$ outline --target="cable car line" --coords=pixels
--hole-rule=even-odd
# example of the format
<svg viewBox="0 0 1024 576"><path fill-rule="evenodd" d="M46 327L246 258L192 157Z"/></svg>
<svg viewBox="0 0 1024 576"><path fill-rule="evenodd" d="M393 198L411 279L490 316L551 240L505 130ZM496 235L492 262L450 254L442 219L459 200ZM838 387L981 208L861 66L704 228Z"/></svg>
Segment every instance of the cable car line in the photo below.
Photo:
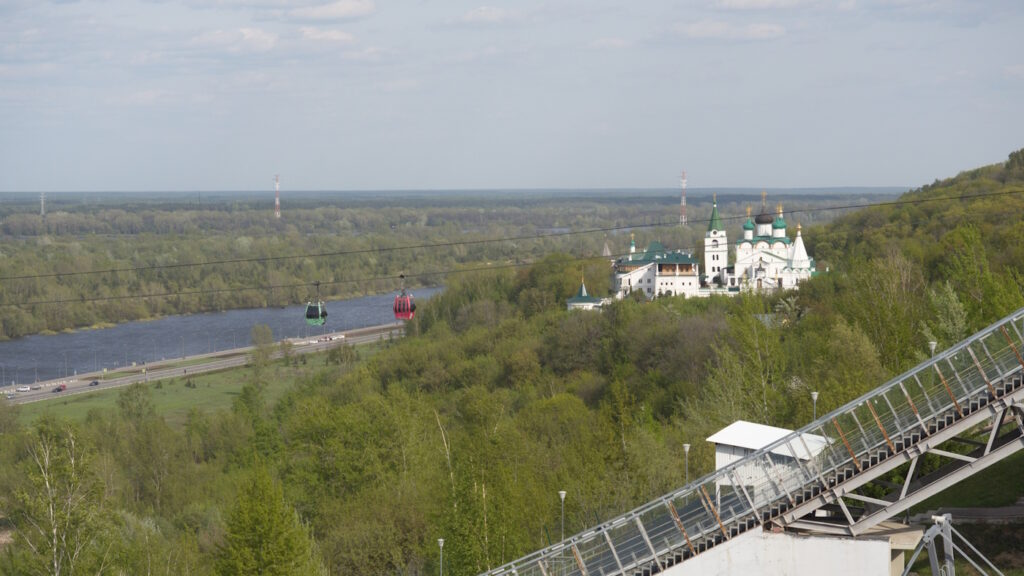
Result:
<svg viewBox="0 0 1024 576"><path fill-rule="evenodd" d="M137 272L168 269L210 266L244 263L281 261L303 258L318 258L392 252L396 251L478 245L502 242L510 242L635 229L652 228L678 225L678 221L670 218L653 223L632 224L580 230L508 237L465 240L390 247L378 247L315 253L228 259L192 262L66 272L58 272L13 276L0 276L0 281L37 279L128 272ZM952 200L967 200L1018 194L1024 194L1024 190L1009 190L968 195L913 199L907 199L870 203L840 205L787 211L792 215L827 211L889 206L910 205ZM735 221L746 219L746 215L721 217L721 221ZM691 223L708 223L710 219L692 219Z"/></svg>
<svg viewBox="0 0 1024 576"><path fill-rule="evenodd" d="M455 268L414 273L328 281L301 282L287 284L208 289L142 294L129 294L83 298L76 298L0 303L0 307L14 307L79 303L105 302L138 299L182 297L187 296L199 296L209 294L301 288L313 287L318 282L322 286L372 282L376 281L390 281L414 278L437 276L448 276L454 274L521 268L533 265L534 260L514 263L489 265L466 268ZM594 256L570 256L569 261L603 260L608 257ZM613 258L627 256L628 253L612 254Z"/></svg>

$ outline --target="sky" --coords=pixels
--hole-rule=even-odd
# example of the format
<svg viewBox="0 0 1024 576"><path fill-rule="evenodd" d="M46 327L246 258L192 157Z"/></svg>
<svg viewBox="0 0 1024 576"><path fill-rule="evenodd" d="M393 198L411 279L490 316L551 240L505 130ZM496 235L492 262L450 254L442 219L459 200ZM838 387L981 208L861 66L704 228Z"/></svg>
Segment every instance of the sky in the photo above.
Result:
<svg viewBox="0 0 1024 576"><path fill-rule="evenodd" d="M1011 151L1024 147L1024 2L1017 0L515 0L125 0L0 0L0 191L174 191L273 190L273 174L280 174L282 190L355 190L675 187L684 168L691 187L919 186L973 167L1003 161Z"/></svg>

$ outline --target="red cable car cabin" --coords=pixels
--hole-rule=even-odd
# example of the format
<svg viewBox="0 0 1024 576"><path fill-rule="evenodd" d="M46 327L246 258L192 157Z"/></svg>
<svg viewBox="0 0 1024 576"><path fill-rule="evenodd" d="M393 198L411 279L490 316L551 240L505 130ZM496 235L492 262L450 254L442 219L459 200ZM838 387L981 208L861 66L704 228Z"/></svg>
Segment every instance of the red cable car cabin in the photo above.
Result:
<svg viewBox="0 0 1024 576"><path fill-rule="evenodd" d="M399 320L410 320L414 317L416 306L413 296L406 294L404 289L401 294L396 296L393 307L395 318Z"/></svg>

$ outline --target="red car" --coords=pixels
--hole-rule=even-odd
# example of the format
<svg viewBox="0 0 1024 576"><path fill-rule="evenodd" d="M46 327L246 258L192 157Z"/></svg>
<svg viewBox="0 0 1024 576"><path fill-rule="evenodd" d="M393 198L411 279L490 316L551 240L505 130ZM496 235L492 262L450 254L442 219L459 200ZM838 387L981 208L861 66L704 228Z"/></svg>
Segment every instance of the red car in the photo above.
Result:
<svg viewBox="0 0 1024 576"><path fill-rule="evenodd" d="M66 385L62 384L60 384L53 389L52 392L57 393L61 392L66 390Z"/></svg>

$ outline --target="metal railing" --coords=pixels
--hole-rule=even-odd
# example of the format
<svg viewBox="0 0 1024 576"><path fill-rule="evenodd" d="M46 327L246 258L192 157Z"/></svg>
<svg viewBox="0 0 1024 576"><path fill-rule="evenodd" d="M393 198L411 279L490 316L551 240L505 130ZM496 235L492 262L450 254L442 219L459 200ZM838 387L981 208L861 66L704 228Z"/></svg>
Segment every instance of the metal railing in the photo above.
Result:
<svg viewBox="0 0 1024 576"><path fill-rule="evenodd" d="M1024 369L1024 307L951 348L935 356L881 386L750 455L621 516L485 573L489 575L553 576L625 574L645 570L650 573L683 560L765 522L817 494L850 479L881 460L910 447L928 435L929 429L959 418L1006 392L1001 386Z"/></svg>

